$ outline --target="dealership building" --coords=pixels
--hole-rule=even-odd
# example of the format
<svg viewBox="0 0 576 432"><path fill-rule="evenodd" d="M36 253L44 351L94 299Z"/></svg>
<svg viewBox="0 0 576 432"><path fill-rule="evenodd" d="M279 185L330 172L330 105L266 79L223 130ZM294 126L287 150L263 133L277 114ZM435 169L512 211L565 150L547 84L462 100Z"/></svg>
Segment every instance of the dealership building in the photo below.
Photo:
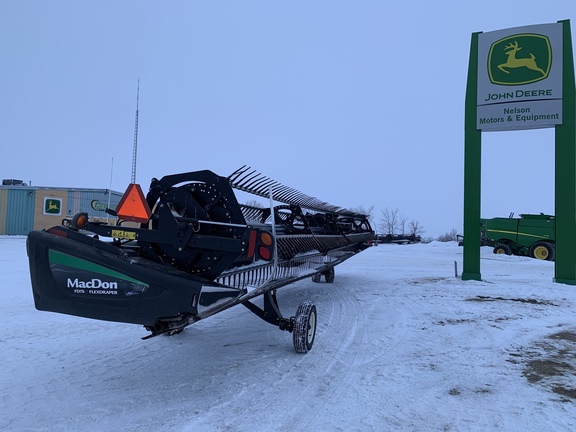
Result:
<svg viewBox="0 0 576 432"><path fill-rule="evenodd" d="M46 229L56 225L61 225L63 220L72 218L77 212L87 212L92 221L107 221L112 224L116 222L115 218L105 212L107 207L115 209L121 198L122 193L104 189L73 188L30 186L20 180L3 180L0 189L0 235L26 235L32 230Z"/></svg>

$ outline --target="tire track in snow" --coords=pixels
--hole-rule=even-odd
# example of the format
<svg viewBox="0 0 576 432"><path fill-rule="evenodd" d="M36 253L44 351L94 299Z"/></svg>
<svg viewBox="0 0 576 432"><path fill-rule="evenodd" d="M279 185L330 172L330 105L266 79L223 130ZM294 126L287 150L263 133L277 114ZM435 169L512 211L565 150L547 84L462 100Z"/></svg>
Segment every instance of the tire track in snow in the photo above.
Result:
<svg viewBox="0 0 576 432"><path fill-rule="evenodd" d="M342 406L341 401L347 399L346 395L355 384L358 368L370 368L373 363L378 361L382 354L374 345L375 341L385 338L391 348L401 343L406 332L405 318L396 310L387 317L381 317L371 310L366 301L371 295L386 295L386 293L375 292L368 283L359 283L356 277L342 274L333 284L303 282L296 288L287 292L287 298L280 298L280 303L284 305L291 302L295 304L301 300L309 300L315 303L318 309L318 326L314 348L305 355L294 354L281 361L283 369L271 388L262 393L257 385L244 394L244 398L251 401L252 409L257 412L275 412L275 424L257 423L260 428L267 427L282 431L289 431L301 429L308 424L314 424L319 412L325 412L327 407L338 407L334 409L355 409ZM376 320L380 326L383 319L390 321L393 331L388 334L378 335L371 335L370 322ZM206 425L218 424L220 429L227 429L231 425L213 417ZM227 409L234 411L239 409L232 404L225 404ZM250 421L251 417L247 415L243 420L243 425ZM354 417L357 413L351 412L349 417ZM250 393L253 390L261 393Z"/></svg>
<svg viewBox="0 0 576 432"><path fill-rule="evenodd" d="M331 400L346 391L352 379L351 369L365 362L366 352L360 348L365 337L365 319L359 300L340 282L329 284L314 284L305 280L293 289L285 292L279 291L279 301L283 309L295 309L295 305L302 300L312 300L318 308L318 325L315 342L311 351L304 355L291 352L283 354L283 359L274 354L272 361L259 364L264 373L278 373L277 378L271 387L263 390L260 385L252 385L244 389L243 400L250 401L250 408L248 412L238 405L239 400L224 401L216 410L221 412L223 408L243 415L242 424L252 421L261 428L268 427L274 430L283 431L297 430L314 418L326 401ZM218 430L227 430L233 426L229 420L214 416L204 419L201 425L196 424L195 428L204 425L214 427ZM254 419L253 412L275 412L275 424L265 425L261 420L270 418L267 414L258 420ZM314 377L315 381L311 382L309 377ZM335 339L342 342L335 344Z"/></svg>

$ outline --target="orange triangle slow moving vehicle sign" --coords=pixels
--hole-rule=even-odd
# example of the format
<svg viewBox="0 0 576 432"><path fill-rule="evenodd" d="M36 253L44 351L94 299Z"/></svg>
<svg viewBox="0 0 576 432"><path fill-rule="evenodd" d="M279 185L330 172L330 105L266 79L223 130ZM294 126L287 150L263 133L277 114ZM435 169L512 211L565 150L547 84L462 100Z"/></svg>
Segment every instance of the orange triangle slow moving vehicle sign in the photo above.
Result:
<svg viewBox="0 0 576 432"><path fill-rule="evenodd" d="M141 223L145 223L149 220L151 213L150 209L139 184L132 183L128 186L117 207L116 212L119 219Z"/></svg>

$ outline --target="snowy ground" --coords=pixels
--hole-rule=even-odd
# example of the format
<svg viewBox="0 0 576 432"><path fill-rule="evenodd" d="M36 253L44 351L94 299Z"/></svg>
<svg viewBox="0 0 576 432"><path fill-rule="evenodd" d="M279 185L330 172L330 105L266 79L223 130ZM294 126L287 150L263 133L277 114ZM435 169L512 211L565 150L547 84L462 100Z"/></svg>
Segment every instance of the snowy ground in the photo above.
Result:
<svg viewBox="0 0 576 432"><path fill-rule="evenodd" d="M0 313L6 325L0 335L0 430L5 431L336 431L576 431L576 287L552 283L554 263L525 258L492 255L490 248L482 248L482 282L464 282L454 276L454 262L462 269L462 249L452 242L402 246L382 245L370 249L337 267L334 284L301 282L279 290L279 301L285 315L293 314L301 300L312 299L318 307L319 323L315 347L306 355L294 353L290 335L260 320L243 307L233 308L190 327L177 336L140 340L148 333L140 326L96 321L38 311L33 306L24 238L0 237Z"/></svg>

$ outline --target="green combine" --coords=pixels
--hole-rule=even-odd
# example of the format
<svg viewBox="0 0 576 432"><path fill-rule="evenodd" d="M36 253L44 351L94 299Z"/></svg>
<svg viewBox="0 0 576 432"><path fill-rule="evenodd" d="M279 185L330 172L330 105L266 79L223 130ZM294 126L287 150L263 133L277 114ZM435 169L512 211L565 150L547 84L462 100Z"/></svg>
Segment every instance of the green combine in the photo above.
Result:
<svg viewBox="0 0 576 432"><path fill-rule="evenodd" d="M541 214L537 215L533 214L521 214L519 218L514 218L512 213L509 218L495 218L482 220L482 237L485 238L485 244L494 247L494 253L512 255L527 256L543 260L553 261L555 258L555 217L550 215Z"/></svg>

